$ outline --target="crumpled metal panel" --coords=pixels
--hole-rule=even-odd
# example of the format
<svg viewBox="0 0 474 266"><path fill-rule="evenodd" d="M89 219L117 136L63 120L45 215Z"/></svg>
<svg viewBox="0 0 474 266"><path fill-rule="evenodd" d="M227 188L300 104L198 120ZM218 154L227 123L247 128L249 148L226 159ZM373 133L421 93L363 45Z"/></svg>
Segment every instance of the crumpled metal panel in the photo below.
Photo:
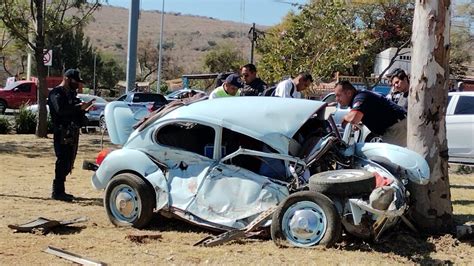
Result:
<svg viewBox="0 0 474 266"><path fill-rule="evenodd" d="M428 183L430 178L430 169L428 164L422 156L415 152L405 148L395 145L384 143L357 143L355 147L355 152L356 154L377 162L386 162L398 165L405 170L409 180L417 184L424 185Z"/></svg>
<svg viewBox="0 0 474 266"><path fill-rule="evenodd" d="M253 217L273 206L277 205L290 194L286 187L272 182L267 178L256 174L252 172L229 165L219 165L211 170L208 176L203 181L196 196L187 209L187 211L205 220L222 225L238 229L245 227Z"/></svg>

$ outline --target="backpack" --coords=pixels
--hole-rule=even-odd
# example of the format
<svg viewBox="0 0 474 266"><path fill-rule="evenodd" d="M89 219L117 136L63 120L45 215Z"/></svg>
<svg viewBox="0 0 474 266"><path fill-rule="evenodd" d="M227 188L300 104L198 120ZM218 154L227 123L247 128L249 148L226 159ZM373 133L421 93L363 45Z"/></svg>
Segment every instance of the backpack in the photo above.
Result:
<svg viewBox="0 0 474 266"><path fill-rule="evenodd" d="M275 94L275 92L277 85L272 85L274 86L269 87L264 90L260 96L271 96L276 97ZM290 91L290 95L294 94L295 86L292 82L292 87Z"/></svg>

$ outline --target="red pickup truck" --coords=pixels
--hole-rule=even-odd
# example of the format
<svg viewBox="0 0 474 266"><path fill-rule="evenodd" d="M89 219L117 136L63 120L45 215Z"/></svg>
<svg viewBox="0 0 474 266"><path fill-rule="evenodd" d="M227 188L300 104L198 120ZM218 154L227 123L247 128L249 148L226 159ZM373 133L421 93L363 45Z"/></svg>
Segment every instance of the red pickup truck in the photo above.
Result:
<svg viewBox="0 0 474 266"><path fill-rule="evenodd" d="M14 109L18 109L22 105L27 104L31 105L37 103L37 94L38 84L36 78L31 78L33 79L29 81L23 80L14 82L9 84L4 88L0 88L0 114L4 114L7 108ZM46 78L47 85L50 90L61 82L62 77L51 77Z"/></svg>
<svg viewBox="0 0 474 266"><path fill-rule="evenodd" d="M4 114L7 108L14 109L18 109L21 105L28 104L35 104L37 101L37 84L33 81L17 81L7 85L4 89L0 89L0 114Z"/></svg>

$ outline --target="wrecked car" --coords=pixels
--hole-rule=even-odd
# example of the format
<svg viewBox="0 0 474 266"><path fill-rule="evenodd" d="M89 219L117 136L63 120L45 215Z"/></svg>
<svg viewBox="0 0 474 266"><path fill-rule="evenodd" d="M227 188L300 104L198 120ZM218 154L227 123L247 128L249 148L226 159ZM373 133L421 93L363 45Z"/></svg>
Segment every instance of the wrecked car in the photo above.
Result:
<svg viewBox="0 0 474 266"><path fill-rule="evenodd" d="M331 246L340 238L343 229L359 237L378 238L384 231L397 223L408 207L408 194L404 186L409 182L425 185L429 179L429 167L421 156L405 148L383 143L351 143L350 126L341 138L332 117L325 113L327 104L318 101L272 97L230 97L188 103L156 112L134 130L133 126L146 112L134 109L121 102L112 102L106 106L105 117L110 138L113 143L123 145L120 149L101 152L95 163L85 163L83 168L95 171L92 177L92 184L96 189L105 190L104 206L111 222L117 226L146 227L156 212L168 217L176 217L203 227L220 231L238 230L246 227L263 213L273 208L274 212L258 229L269 230L276 244L303 247L318 245Z"/></svg>

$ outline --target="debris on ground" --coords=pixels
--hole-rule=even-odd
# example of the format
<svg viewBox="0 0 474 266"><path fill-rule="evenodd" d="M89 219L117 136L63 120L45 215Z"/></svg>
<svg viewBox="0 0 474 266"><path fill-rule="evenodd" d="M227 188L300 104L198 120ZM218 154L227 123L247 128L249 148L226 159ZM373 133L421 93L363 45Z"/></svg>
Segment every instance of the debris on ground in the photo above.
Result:
<svg viewBox="0 0 474 266"><path fill-rule="evenodd" d="M154 240L163 238L162 237L162 235L158 233L154 232L134 232L127 234L127 236L125 238L133 242L138 243L145 243L149 240Z"/></svg>
<svg viewBox="0 0 474 266"><path fill-rule="evenodd" d="M99 261L93 260L71 252L66 251L56 247L48 246L46 250L43 251L45 252L54 255L73 262L83 265L90 265L99 266L106 265L106 263Z"/></svg>
<svg viewBox="0 0 474 266"><path fill-rule="evenodd" d="M46 218L40 217L36 219L23 224L18 225L16 224L12 225L8 225L8 227L15 230L15 232L25 232L34 233L38 232L42 234L46 234L53 229L57 227L64 226L76 223L85 222L89 219L86 217L80 217L70 220L59 221Z"/></svg>

